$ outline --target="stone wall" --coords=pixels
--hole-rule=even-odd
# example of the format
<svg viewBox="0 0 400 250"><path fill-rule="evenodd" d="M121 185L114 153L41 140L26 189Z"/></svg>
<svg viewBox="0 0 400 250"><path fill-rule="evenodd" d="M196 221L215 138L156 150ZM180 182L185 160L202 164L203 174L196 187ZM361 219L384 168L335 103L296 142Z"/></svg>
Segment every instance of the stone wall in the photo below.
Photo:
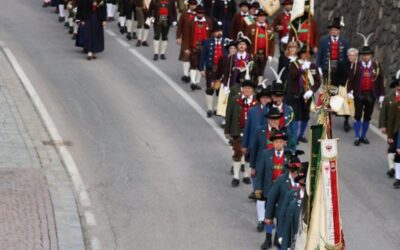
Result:
<svg viewBox="0 0 400 250"><path fill-rule="evenodd" d="M326 34L328 31L327 27L331 22L334 17L344 16L345 26L342 34L350 43L351 47L361 48L363 44L363 39L355 33L360 32L366 35L374 33L370 40L370 45L375 51L376 58L382 65L387 85L387 81L390 81L392 77L400 67L400 0L315 0L316 4L315 17L320 26L321 34Z"/></svg>

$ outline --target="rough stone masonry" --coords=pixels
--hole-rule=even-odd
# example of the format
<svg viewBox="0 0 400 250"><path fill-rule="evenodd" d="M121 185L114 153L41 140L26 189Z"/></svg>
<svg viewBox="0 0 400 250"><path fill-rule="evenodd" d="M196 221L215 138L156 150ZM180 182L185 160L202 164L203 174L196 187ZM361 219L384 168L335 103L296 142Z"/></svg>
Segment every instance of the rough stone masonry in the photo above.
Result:
<svg viewBox="0 0 400 250"><path fill-rule="evenodd" d="M343 34L349 41L351 46L358 49L362 47L363 43L362 38L356 32L360 32L366 35L374 33L370 41L370 45L375 51L376 59L380 62L383 69L386 85L391 82L393 76L400 68L400 0L330 0L326 1L316 0L315 16L320 26L321 34L326 34L328 31L327 27L333 18L344 16L345 26Z"/></svg>

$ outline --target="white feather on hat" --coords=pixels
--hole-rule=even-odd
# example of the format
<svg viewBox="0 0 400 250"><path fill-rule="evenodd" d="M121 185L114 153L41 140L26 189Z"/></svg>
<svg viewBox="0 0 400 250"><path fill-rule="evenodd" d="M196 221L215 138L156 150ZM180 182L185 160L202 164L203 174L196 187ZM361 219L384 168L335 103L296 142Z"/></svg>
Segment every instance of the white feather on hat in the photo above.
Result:
<svg viewBox="0 0 400 250"><path fill-rule="evenodd" d="M283 72L285 69L285 67L281 69L281 72L280 70L279 75L275 70L275 69L270 66L271 67L269 67L275 76L276 78L276 82L278 83L282 83L281 77L282 77Z"/></svg>
<svg viewBox="0 0 400 250"><path fill-rule="evenodd" d="M361 36L363 38L364 42L364 46L369 46L369 40L374 33L370 33L367 37L363 34L359 32L356 33Z"/></svg>

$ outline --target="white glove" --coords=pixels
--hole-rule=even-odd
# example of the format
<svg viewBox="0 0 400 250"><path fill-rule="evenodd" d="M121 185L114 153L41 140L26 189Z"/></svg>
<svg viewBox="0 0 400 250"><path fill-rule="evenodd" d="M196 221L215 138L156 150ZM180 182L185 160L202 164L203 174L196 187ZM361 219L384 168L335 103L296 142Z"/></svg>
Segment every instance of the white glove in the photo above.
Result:
<svg viewBox="0 0 400 250"><path fill-rule="evenodd" d="M177 23L176 21L173 21L172 24L174 27L178 24Z"/></svg>
<svg viewBox="0 0 400 250"><path fill-rule="evenodd" d="M323 72L321 67L318 68L320 76L323 77Z"/></svg>
<svg viewBox="0 0 400 250"><path fill-rule="evenodd" d="M268 64L271 63L273 58L270 56L268 56Z"/></svg>
<svg viewBox="0 0 400 250"><path fill-rule="evenodd" d="M289 39L289 35L285 35L287 36L284 36L281 40L282 43L287 44Z"/></svg>
<svg viewBox="0 0 400 250"><path fill-rule="evenodd" d="M353 100L354 98L353 91L351 91L351 92L347 94L348 98L349 99Z"/></svg>
<svg viewBox="0 0 400 250"><path fill-rule="evenodd" d="M378 101L380 106L381 109L383 104L384 98L384 96L380 96Z"/></svg>
<svg viewBox="0 0 400 250"><path fill-rule="evenodd" d="M307 61L305 61L302 66L302 69L305 70L306 70L310 69L311 62Z"/></svg>
<svg viewBox="0 0 400 250"><path fill-rule="evenodd" d="M305 93L303 96L304 99L306 100L312 97L313 95L313 91L311 90L309 90L306 92Z"/></svg>

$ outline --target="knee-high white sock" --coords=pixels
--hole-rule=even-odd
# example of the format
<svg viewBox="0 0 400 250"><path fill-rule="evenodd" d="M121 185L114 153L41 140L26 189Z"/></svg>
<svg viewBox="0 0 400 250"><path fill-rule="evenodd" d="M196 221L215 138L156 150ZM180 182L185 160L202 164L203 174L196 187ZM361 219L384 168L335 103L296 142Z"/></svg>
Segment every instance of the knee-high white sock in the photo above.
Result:
<svg viewBox="0 0 400 250"><path fill-rule="evenodd" d="M78 30L78 24L74 22L73 27L73 34L77 34Z"/></svg>
<svg viewBox="0 0 400 250"><path fill-rule="evenodd" d="M208 111L212 110L213 104L213 95L207 95L206 93L205 99L206 97L206 101L207 111Z"/></svg>
<svg viewBox="0 0 400 250"><path fill-rule="evenodd" d="M138 41L142 41L142 35L143 29L141 28L142 29L138 29L137 32L137 39Z"/></svg>
<svg viewBox="0 0 400 250"><path fill-rule="evenodd" d="M143 29L142 41L141 39L142 42L147 41L149 30L150 29Z"/></svg>
<svg viewBox="0 0 400 250"><path fill-rule="evenodd" d="M161 41L161 54L164 54L165 55L167 49L168 43L168 41Z"/></svg>
<svg viewBox="0 0 400 250"><path fill-rule="evenodd" d="M126 21L127 32L130 33L132 32L132 20L128 19Z"/></svg>
<svg viewBox="0 0 400 250"><path fill-rule="evenodd" d="M61 17L65 17L65 9L64 4L60 4L58 5L59 11L59 16Z"/></svg>
<svg viewBox="0 0 400 250"><path fill-rule="evenodd" d="M196 82L194 83L199 84L201 80L201 74L199 70L196 70Z"/></svg>
<svg viewBox="0 0 400 250"><path fill-rule="evenodd" d="M71 17L67 19L69 20L68 21L69 27L73 27L73 18Z"/></svg>
<svg viewBox="0 0 400 250"><path fill-rule="evenodd" d="M137 21L133 20L132 21L132 32L137 32Z"/></svg>
<svg viewBox="0 0 400 250"><path fill-rule="evenodd" d="M190 62L183 62L183 74L184 76L188 76L189 74L190 66Z"/></svg>
<svg viewBox="0 0 400 250"><path fill-rule="evenodd" d="M400 180L400 163L395 163L395 176L396 180Z"/></svg>
<svg viewBox="0 0 400 250"><path fill-rule="evenodd" d="M107 17L112 17L113 16L113 12L111 11L113 11L113 7L111 3L107 3L106 5L107 11Z"/></svg>
<svg viewBox="0 0 400 250"><path fill-rule="evenodd" d="M196 77L197 73L196 70L190 69L189 73L190 77L190 82L194 84L196 83Z"/></svg>
<svg viewBox="0 0 400 250"><path fill-rule="evenodd" d="M249 162L245 162L244 165L244 177L250 177L251 171Z"/></svg>
<svg viewBox="0 0 400 250"><path fill-rule="evenodd" d="M159 40L154 40L153 43L154 54L158 55L159 54L159 50L160 42Z"/></svg>
<svg viewBox="0 0 400 250"><path fill-rule="evenodd" d="M119 23L121 27L125 26L126 18L125 16L119 16Z"/></svg>
<svg viewBox="0 0 400 250"><path fill-rule="evenodd" d="M241 163L239 162L233 162L233 169L234 175L233 175L235 179L239 179L239 175Z"/></svg>
<svg viewBox="0 0 400 250"><path fill-rule="evenodd" d="M394 161L395 153L389 153L387 154L388 164L389 170L394 169Z"/></svg>
<svg viewBox="0 0 400 250"><path fill-rule="evenodd" d="M257 212L258 221L264 221L265 217L265 201L261 201L257 200L256 202Z"/></svg>

